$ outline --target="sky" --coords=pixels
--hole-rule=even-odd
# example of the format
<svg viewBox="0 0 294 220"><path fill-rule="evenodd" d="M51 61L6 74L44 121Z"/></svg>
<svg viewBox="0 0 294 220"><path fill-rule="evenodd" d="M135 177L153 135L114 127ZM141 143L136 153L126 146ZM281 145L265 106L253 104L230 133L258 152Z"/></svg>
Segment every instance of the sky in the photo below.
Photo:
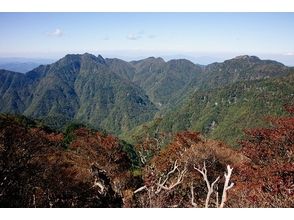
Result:
<svg viewBox="0 0 294 220"><path fill-rule="evenodd" d="M17 57L58 59L69 53L87 53L100 54L104 57L116 57L128 60L139 59L151 56L161 56L166 59L181 58L187 58L197 63L204 64L215 61L220 61L244 54L255 55L265 59L275 59L287 65L294 66L294 27L294 13L0 13L0 57Z"/></svg>

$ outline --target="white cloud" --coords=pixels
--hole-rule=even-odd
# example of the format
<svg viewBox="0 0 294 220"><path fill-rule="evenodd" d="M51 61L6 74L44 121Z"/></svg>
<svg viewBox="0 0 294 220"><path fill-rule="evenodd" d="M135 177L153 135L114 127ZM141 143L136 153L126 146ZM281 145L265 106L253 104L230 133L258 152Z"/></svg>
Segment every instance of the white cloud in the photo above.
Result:
<svg viewBox="0 0 294 220"><path fill-rule="evenodd" d="M148 36L146 32L145 34L145 31L142 30L136 33L131 33L127 35L127 39L130 40L138 40L144 37L151 39L156 38L156 35L152 34L148 34Z"/></svg>
<svg viewBox="0 0 294 220"><path fill-rule="evenodd" d="M132 33L128 35L127 34L127 39L132 40L137 40L143 37L139 34L136 34Z"/></svg>
<svg viewBox="0 0 294 220"><path fill-rule="evenodd" d="M58 28L57 28L53 31L48 33L49 36L52 36L61 37L63 34L62 30Z"/></svg>

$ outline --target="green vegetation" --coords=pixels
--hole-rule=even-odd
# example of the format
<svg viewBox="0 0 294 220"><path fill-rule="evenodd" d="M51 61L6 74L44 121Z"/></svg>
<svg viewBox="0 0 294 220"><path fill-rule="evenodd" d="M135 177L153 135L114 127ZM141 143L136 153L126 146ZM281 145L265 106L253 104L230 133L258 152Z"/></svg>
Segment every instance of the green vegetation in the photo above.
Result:
<svg viewBox="0 0 294 220"><path fill-rule="evenodd" d="M51 65L41 66L25 74L16 73L0 69L0 145L0 207L197 207L267 207L293 207L293 201L290 190L293 185L293 139L294 85L294 70L274 61L261 60L256 57L242 56L223 62L200 67L186 60L174 60L166 62L160 58L148 58L144 60L128 62L117 59L105 59L88 54L81 55L69 55ZM230 173L234 169L231 181L235 184L229 194L229 200L222 196L224 181L229 184L229 174L223 176L224 172ZM204 205L207 189L206 179L214 180L215 188L211 187L213 194ZM50 130L45 124L56 130ZM220 200L223 205L218 206ZM118 134L120 138L112 134Z"/></svg>
<svg viewBox="0 0 294 220"><path fill-rule="evenodd" d="M138 157L137 153L134 148L133 145L130 144L123 140L121 140L120 143L121 147L122 145L122 150L128 154L128 158L129 157L132 164L133 169L134 168L138 168L140 165L139 157Z"/></svg>
<svg viewBox="0 0 294 220"><path fill-rule="evenodd" d="M293 74L286 77L275 78L252 81L238 82L232 85L222 88L195 92L194 94L184 100L183 104L172 110L167 112L162 118L147 123L131 130L129 135L124 133L124 136L128 136L135 140L145 136L147 132L152 137L156 131L176 132L183 130L191 130L203 132L207 137L224 141L232 145L236 144L238 140L242 138L244 129L259 126L265 126L264 118L267 116L278 116L286 114L284 111L284 105L294 103L294 90L293 86L294 80Z"/></svg>
<svg viewBox="0 0 294 220"><path fill-rule="evenodd" d="M74 134L74 131L82 127L86 127L82 124L78 123L69 123L66 127L64 132L64 136L62 144L65 149L67 149L72 141L76 138Z"/></svg>
<svg viewBox="0 0 294 220"><path fill-rule="evenodd" d="M142 89L131 82L126 80L118 74L114 73L106 62L101 56L97 57L89 54L81 55L68 55L55 63L45 66L41 66L25 74L16 73L2 70L0 72L0 112L22 114L34 118L42 119L47 124L51 127L61 130L68 123L74 120L86 124L95 128L104 129L112 133L118 134L122 131L130 129L153 118L156 111L155 107L149 100Z"/></svg>
<svg viewBox="0 0 294 220"><path fill-rule="evenodd" d="M162 58L151 57L137 61L127 62L117 59L106 59L86 53L82 55L68 55L53 64L39 67L25 74L22 74L4 70L0 70L0 112L16 114L22 114L31 118L38 119L50 127L62 131L70 123L75 122L84 124L89 127L117 135L128 142L134 144L139 142L148 134L151 138L161 132L175 132L185 130L200 131L208 137L222 140L233 145L242 137L243 129L258 126L264 126L263 118L268 115L283 115L283 105L293 103L293 69L275 61L262 60L254 56L240 56L221 63L215 63L205 66L196 65L189 61L182 59L165 62ZM70 133L65 138L65 145L69 144L73 138Z"/></svg>

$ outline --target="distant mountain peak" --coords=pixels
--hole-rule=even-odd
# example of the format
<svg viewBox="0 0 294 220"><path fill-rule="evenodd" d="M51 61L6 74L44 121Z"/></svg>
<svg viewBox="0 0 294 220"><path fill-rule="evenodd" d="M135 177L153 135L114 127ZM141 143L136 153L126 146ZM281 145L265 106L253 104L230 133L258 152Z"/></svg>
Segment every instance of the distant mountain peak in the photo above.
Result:
<svg viewBox="0 0 294 220"><path fill-rule="evenodd" d="M99 54L97 57L98 62L101 63L105 64L105 59Z"/></svg>
<svg viewBox="0 0 294 220"><path fill-rule="evenodd" d="M154 56L146 58L146 60L154 61L161 62L165 62L165 60L163 58L159 57L152 57Z"/></svg>
<svg viewBox="0 0 294 220"><path fill-rule="evenodd" d="M194 63L187 59L182 58L180 59L172 59L167 62L167 63L172 64L189 64L196 65Z"/></svg>
<svg viewBox="0 0 294 220"><path fill-rule="evenodd" d="M251 56L247 55L239 55L241 56L237 56L233 59L247 59Z"/></svg>
<svg viewBox="0 0 294 220"><path fill-rule="evenodd" d="M78 54L68 54L66 55L62 58L59 60L66 59L71 59L80 57L80 55Z"/></svg>
<svg viewBox="0 0 294 220"><path fill-rule="evenodd" d="M233 60L247 60L254 61L258 61L261 59L256 56L242 55L239 56L235 56L237 57L233 58Z"/></svg>
<svg viewBox="0 0 294 220"><path fill-rule="evenodd" d="M106 64L106 61L105 60L100 54L97 56L94 55L89 53L85 53L79 56L84 60L90 61L94 61L95 63Z"/></svg>
<svg viewBox="0 0 294 220"><path fill-rule="evenodd" d="M94 55L89 53L85 53L81 55L80 56L84 58L88 58L96 60L98 58Z"/></svg>

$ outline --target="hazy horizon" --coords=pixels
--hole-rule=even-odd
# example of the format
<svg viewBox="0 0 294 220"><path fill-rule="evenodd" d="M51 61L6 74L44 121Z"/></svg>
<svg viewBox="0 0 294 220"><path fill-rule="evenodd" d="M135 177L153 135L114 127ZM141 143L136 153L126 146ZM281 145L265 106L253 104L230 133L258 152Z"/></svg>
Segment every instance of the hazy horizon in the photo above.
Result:
<svg viewBox="0 0 294 220"><path fill-rule="evenodd" d="M265 59L276 60L288 66L294 66L294 44L292 38L294 31L292 27L294 20L294 13L0 13L1 36L0 47L0 57L19 57L57 60L68 54L81 54L86 52L94 54L101 54L105 57L116 57L127 61L140 59L152 56L167 59L174 59L185 58L197 63L205 65L214 62L219 62L240 55L253 55Z"/></svg>
<svg viewBox="0 0 294 220"><path fill-rule="evenodd" d="M212 54L210 55L206 54L197 56L189 54L147 54L143 54L133 55L129 55L124 54L124 55L117 53L118 54L110 53L101 53L97 52L86 52L78 53L80 52L67 53L54 57L0 57L0 64L19 63L30 63L49 64L53 63L62 58L68 54L81 54L88 53L92 54L96 56L100 55L104 58L111 58L109 59L116 58L121 59L128 62L133 61L145 59L149 57L153 57L157 58L159 57L165 60L166 62L170 60L177 59L186 59L196 64L207 65L216 62L223 62L226 60L232 59L238 56L247 55L252 56L256 56L263 60L273 60L281 63L287 66L292 67L294 66L294 62L291 58L287 59L279 59L274 55L261 55L261 56L254 54L229 54L222 56Z"/></svg>

